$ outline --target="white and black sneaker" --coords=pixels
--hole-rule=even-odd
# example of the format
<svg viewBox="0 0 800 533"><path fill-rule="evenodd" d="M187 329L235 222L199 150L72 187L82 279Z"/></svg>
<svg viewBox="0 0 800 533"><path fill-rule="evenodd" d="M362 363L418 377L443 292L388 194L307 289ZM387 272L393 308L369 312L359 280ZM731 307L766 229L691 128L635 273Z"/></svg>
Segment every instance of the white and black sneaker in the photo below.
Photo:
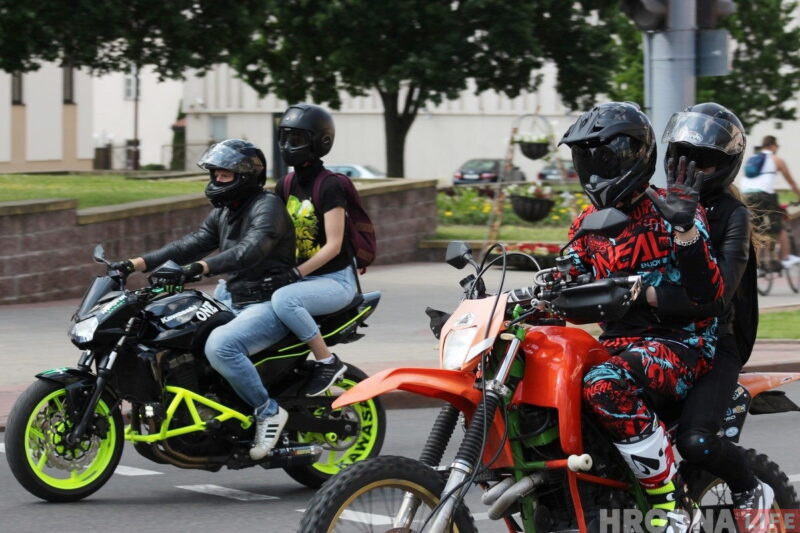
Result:
<svg viewBox="0 0 800 533"><path fill-rule="evenodd" d="M255 435L252 446L250 450L250 456L252 460L259 460L265 457L275 446L288 419L288 412L279 406L277 414L261 419L256 418L256 424Z"/></svg>
<svg viewBox="0 0 800 533"><path fill-rule="evenodd" d="M758 483L756 487L748 491L740 492L731 494L734 510L736 520L743 532L756 531L768 531L768 527L770 522L770 517L769 513L774 502L774 490L767 484L758 479Z"/></svg>
<svg viewBox="0 0 800 533"><path fill-rule="evenodd" d="M307 397L313 397L318 396L326 392L347 370L347 366L333 353L334 362L328 364L317 362L314 363L311 379L306 387L305 392Z"/></svg>

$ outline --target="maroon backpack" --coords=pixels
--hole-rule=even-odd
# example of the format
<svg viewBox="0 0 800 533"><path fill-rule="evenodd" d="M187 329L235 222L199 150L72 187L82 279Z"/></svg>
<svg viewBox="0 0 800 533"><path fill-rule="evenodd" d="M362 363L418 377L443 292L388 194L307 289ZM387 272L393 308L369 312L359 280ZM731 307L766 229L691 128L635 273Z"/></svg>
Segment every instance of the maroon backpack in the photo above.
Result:
<svg viewBox="0 0 800 533"><path fill-rule="evenodd" d="M349 177L339 173L334 173L324 168L315 180L312 191L312 201L316 207L320 205L320 192L323 181L330 176L335 176L344 190L347 204L346 213L346 234L355 257L357 267L362 275L366 272L366 268L374 261L377 247L374 227L367 213L362 204L357 191ZM292 181L296 173L291 172L283 180L283 197L286 202L290 194Z"/></svg>

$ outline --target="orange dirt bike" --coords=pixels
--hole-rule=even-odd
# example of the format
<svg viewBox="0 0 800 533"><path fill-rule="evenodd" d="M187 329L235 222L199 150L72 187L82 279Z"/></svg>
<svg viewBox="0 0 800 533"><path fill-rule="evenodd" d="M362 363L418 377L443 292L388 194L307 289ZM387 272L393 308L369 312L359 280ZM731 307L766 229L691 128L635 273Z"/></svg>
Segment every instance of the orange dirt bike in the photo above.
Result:
<svg viewBox="0 0 800 533"><path fill-rule="evenodd" d="M476 531L472 516L462 499L473 484L484 489L481 499L490 519L504 521L509 532L641 531L649 509L639 484L606 435L581 409L582 379L586 370L610 357L602 345L583 329L567 326L564 319L580 324L616 319L628 311L642 284L639 276L594 281L569 277L567 258L558 258L556 267L536 272L533 287L486 295L481 278L492 262L504 261L505 253L483 265L475 262L466 243L450 243L446 261L459 269L471 263L477 272L461 281L466 297L451 315L438 316L429 309L432 330L440 329L440 368L399 368L386 370L354 386L334 401L333 408L367 401L392 390L402 390L446 401L427 438L418 460L396 456L380 456L348 467L326 482L310 502L298 531L312 533L381 531L388 533ZM800 379L800 374L743 373L722 426L723 438L738 441L748 411L778 412L798 409L791 401L773 388ZM729 488L722 479L683 463L680 468L696 506L693 523L709 531L735 531L720 522L733 519ZM745 456L757 476L775 489L775 510L798 509L797 495L780 468L765 456L749 450ZM439 467L461 415L467 429L452 463ZM582 231L613 235L611 216L587 216ZM677 425L662 414L674 431ZM787 530L779 523L776 531Z"/></svg>

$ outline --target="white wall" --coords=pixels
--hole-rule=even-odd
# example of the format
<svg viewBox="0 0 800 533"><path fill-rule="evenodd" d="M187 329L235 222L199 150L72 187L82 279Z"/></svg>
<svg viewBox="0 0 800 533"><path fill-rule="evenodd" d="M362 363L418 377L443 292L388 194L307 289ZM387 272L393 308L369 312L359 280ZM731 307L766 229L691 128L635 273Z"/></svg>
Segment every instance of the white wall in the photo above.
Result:
<svg viewBox="0 0 800 533"><path fill-rule="evenodd" d="M151 69L144 69L140 75L139 128L140 150L140 165L152 163L169 164L169 152L164 153L161 148L165 145L171 145L173 132L171 126L175 122L183 91L183 82L171 80L160 82ZM114 145L124 145L127 139L132 139L134 134L134 100L124 100L125 73L112 73L93 80L94 105L92 133L97 143L110 138Z"/></svg>
<svg viewBox="0 0 800 533"><path fill-rule="evenodd" d="M94 98L93 83L93 79L87 72L76 70L74 73L74 89L75 99L78 109L76 140L77 156L80 159L92 159L94 156L94 145L92 137L93 129L93 104Z"/></svg>
<svg viewBox="0 0 800 533"><path fill-rule="evenodd" d="M45 64L41 69L23 75L23 101L26 107L26 160L33 161L59 160L63 158L63 77L61 68L53 64Z"/></svg>
<svg viewBox="0 0 800 533"><path fill-rule="evenodd" d="M0 70L0 162L6 162L10 161L11 155L11 75Z"/></svg>

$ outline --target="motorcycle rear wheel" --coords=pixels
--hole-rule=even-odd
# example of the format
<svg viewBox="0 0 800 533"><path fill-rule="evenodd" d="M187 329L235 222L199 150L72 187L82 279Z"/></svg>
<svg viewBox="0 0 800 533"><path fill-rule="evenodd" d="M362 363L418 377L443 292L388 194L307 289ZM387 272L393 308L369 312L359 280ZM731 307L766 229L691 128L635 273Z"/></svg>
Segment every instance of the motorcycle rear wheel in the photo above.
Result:
<svg viewBox="0 0 800 533"><path fill-rule="evenodd" d="M701 531L718 531L725 518L719 517L719 513L724 510L732 514L731 492L724 480L704 471L692 471L687 475L686 480L692 500L698 504L704 517L711 513L715 519L713 524L705 524ZM780 510L793 511L800 507L796 491L778 465L770 460L766 455L757 453L753 448L745 451L745 460L757 478L766 483L773 489L775 498L772 510L777 514ZM783 533L794 530L796 523L790 528L788 524L777 520L776 528L770 530L770 533ZM797 520L793 515L792 519Z"/></svg>
<svg viewBox="0 0 800 533"><path fill-rule="evenodd" d="M323 448L323 452L318 461L310 465L288 467L284 468L289 477L310 488L319 488L325 482L344 468L352 464L378 455L382 447L386 429L386 416L384 407L379 397L367 401L345 407L331 412L328 416L347 419L358 425L359 431L356 436L340 440L337 435L308 432L300 432L295 435L298 442L309 444L320 444ZM325 394L329 396L337 395L351 388L368 377L364 372L349 364L346 372ZM314 416L323 416L325 408L319 408L314 411Z"/></svg>
<svg viewBox="0 0 800 533"><path fill-rule="evenodd" d="M382 456L353 465L336 476L319 491L309 503L297 533L336 533L382 531L419 531L439 501L445 485L442 477L426 465L418 461L398 456ZM393 529L392 519L397 513L407 493L413 495L421 502L408 529ZM473 533L477 532L472 516L463 502L455 509L452 532Z"/></svg>
<svg viewBox="0 0 800 533"><path fill-rule="evenodd" d="M105 395L99 401L94 413L107 421L108 429L104 438L94 435L86 438L74 447L67 446L64 437L72 426L65 409L66 391L62 384L40 380L32 384L16 401L8 417L5 440L7 461L12 472L20 484L33 495L45 500L55 502L68 502L80 500L92 494L106 483L118 465L123 447L123 421L119 409L111 410L113 401Z"/></svg>

